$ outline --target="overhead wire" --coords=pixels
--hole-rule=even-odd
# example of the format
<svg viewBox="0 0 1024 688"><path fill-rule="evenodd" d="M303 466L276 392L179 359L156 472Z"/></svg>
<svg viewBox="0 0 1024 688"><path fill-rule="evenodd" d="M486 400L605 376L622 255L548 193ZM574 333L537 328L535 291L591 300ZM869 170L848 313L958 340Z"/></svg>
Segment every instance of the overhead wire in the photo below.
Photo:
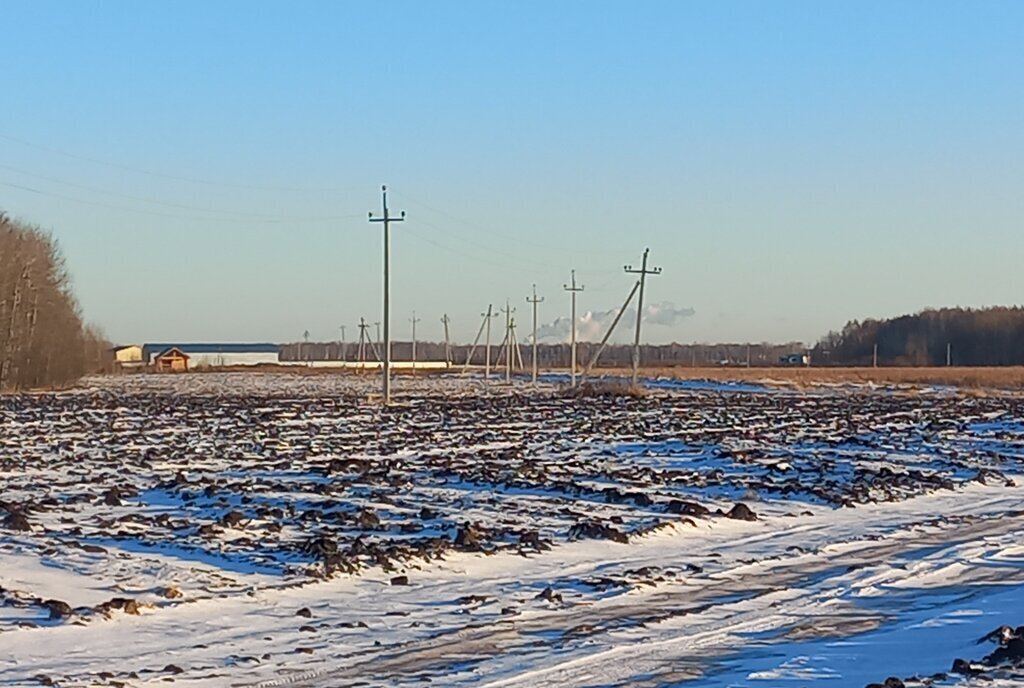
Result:
<svg viewBox="0 0 1024 688"><path fill-rule="evenodd" d="M81 155L25 140L8 134L0 133L0 138L17 144L70 158L84 161L130 172L166 179L200 185L263 191L279 191L299 193L335 193L339 189L326 187L322 188L294 187L275 185L263 185L243 183L235 183L167 173Z"/></svg>
<svg viewBox="0 0 1024 688"><path fill-rule="evenodd" d="M179 213L172 213L143 208L139 208L83 199L12 182L0 180L0 185L19 190L75 203L125 212L130 212L159 217L207 222L223 222L257 224L283 224L291 220L288 218L270 219L238 218L227 217L215 218L198 216Z"/></svg>
<svg viewBox="0 0 1024 688"><path fill-rule="evenodd" d="M319 221L351 219L362 215L340 215L306 216L272 213L254 213L243 211L228 210L213 208L207 208L120 193L48 176L0 163L0 168L46 181L82 190L137 202L147 203L160 206L187 210L203 213L210 213L256 219L267 219L283 221L287 220L298 221Z"/></svg>

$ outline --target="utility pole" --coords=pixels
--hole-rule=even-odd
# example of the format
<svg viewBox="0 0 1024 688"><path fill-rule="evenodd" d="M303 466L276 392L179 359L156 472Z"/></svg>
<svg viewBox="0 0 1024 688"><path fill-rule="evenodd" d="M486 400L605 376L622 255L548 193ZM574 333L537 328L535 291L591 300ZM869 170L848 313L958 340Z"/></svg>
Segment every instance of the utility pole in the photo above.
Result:
<svg viewBox="0 0 1024 688"><path fill-rule="evenodd" d="M416 312L414 309L413 315L410 321L412 325L412 370L414 375L415 371L417 358L417 347L416 324L422 320L416 317Z"/></svg>
<svg viewBox="0 0 1024 688"><path fill-rule="evenodd" d="M570 350L571 384L574 388L576 384L576 294L585 290L583 285L577 286L575 276L575 270L571 270L571 287L569 284L563 285L564 290L571 293L571 345Z"/></svg>
<svg viewBox="0 0 1024 688"><path fill-rule="evenodd" d="M505 314L506 323L505 327L506 331L506 339L505 343L506 351L506 370L505 379L507 383L510 383L513 357L512 340L512 320L511 315L515 312L515 308L510 307L509 299L506 299L506 304L505 308L499 310Z"/></svg>
<svg viewBox="0 0 1024 688"><path fill-rule="evenodd" d="M643 301L645 283L645 279L648 274L655 275L659 275L662 271L660 267L648 269L647 265L649 252L649 248L645 248L642 260L642 267L638 270L633 269L631 265L626 265L624 269L626 273L640 274L640 285L638 299L632 367L632 385L636 386L638 383L638 377L640 358L640 343Z"/></svg>
<svg viewBox="0 0 1024 688"><path fill-rule="evenodd" d="M535 386L538 381L538 349L537 334L538 312L538 304L544 301L543 297L537 297L535 284L533 284L533 296L526 299L528 303L532 304L533 321L532 340L532 382Z"/></svg>
<svg viewBox="0 0 1024 688"><path fill-rule="evenodd" d="M390 223L395 222L402 222L405 218L405 211L401 211L400 216L396 218L391 216L387 203L387 193L386 186L382 186L382 202L383 216L378 218L369 213L369 222L382 222L384 231L383 304L384 346L384 353L382 363L383 393L383 401L385 405L390 404L391 398L390 360L391 356L390 323Z"/></svg>
<svg viewBox="0 0 1024 688"><path fill-rule="evenodd" d="M952 364L951 347L951 342L947 342L946 361L946 366L951 368Z"/></svg>
<svg viewBox="0 0 1024 688"><path fill-rule="evenodd" d="M361 317L359 325L360 333L357 354L358 362L361 364L365 364L366 358L366 346L369 339L367 332L369 325L366 323L365 318ZM361 365L361 370L365 365Z"/></svg>
<svg viewBox="0 0 1024 688"><path fill-rule="evenodd" d="M467 356L465 365L463 369L463 374L467 371L471 364L480 339L484 332L485 327L490 318L488 314L482 314L482 318L480 327Z"/></svg>
<svg viewBox="0 0 1024 688"><path fill-rule="evenodd" d="M634 285L612 323L602 339L596 351L590 361L584 369L582 376L584 379L589 374L595 365L623 315L626 311L632 299L639 287L639 279Z"/></svg>
<svg viewBox="0 0 1024 688"><path fill-rule="evenodd" d="M445 345L445 355L446 367L451 367L452 362L450 341L449 334L449 326L450 320L446 312L441 319L441 321L444 327Z"/></svg>
<svg viewBox="0 0 1024 688"><path fill-rule="evenodd" d="M878 368L878 346L876 342L873 346L872 368Z"/></svg>
<svg viewBox="0 0 1024 688"><path fill-rule="evenodd" d="M486 333L485 346L485 380L489 380L490 375L491 347L490 341L491 327L491 319L498 316L499 314L493 312L493 305L489 303L487 312L481 315L485 318Z"/></svg>
<svg viewBox="0 0 1024 688"><path fill-rule="evenodd" d="M306 345L305 350L306 348L306 354L304 359L300 354L300 360L305 360L309 358L308 349L308 345L310 334L307 328L303 334L303 339Z"/></svg>
<svg viewBox="0 0 1024 688"><path fill-rule="evenodd" d="M512 347L511 353L514 353L513 363L517 366L520 371L524 368L520 348L516 333L516 323L514 318L512 318L510 324L510 339Z"/></svg>
<svg viewBox="0 0 1024 688"><path fill-rule="evenodd" d="M341 342L340 340L341 347L339 352L341 361L345 362L346 358L346 342L345 335L346 325L340 325L339 327L341 334Z"/></svg>

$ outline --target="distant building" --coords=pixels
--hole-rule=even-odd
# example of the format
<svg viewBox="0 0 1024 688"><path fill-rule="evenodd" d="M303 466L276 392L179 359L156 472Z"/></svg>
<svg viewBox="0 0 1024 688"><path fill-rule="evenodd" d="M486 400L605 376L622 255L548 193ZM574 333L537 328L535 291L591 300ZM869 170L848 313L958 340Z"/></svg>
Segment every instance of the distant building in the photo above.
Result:
<svg viewBox="0 0 1024 688"><path fill-rule="evenodd" d="M112 351L115 363L122 368L138 367L146 364L143 357L143 347L139 345L124 345L126 346L115 347Z"/></svg>
<svg viewBox="0 0 1024 688"><path fill-rule="evenodd" d="M176 347L171 347L155 355L153 361L154 368L159 372L187 372L189 365L189 356Z"/></svg>
<svg viewBox="0 0 1024 688"><path fill-rule="evenodd" d="M193 343L189 344L173 343L150 343L144 345L142 358L147 364L154 365L156 356L167 350L173 348L186 355L190 369L205 367L225 367L267 365L275 365L280 363L280 350L278 345L267 343L248 344L244 343Z"/></svg>

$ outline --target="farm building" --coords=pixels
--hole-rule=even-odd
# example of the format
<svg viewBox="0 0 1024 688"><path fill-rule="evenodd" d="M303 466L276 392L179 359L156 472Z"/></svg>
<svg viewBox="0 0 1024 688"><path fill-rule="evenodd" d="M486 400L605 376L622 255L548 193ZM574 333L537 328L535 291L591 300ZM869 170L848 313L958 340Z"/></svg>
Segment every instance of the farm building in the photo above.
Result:
<svg viewBox="0 0 1024 688"><path fill-rule="evenodd" d="M246 343L194 343L190 344L168 343L150 343L143 346L143 359L147 364L154 365L156 356L169 349L176 349L187 356L189 361L188 365L192 369L204 367L224 367L266 365L275 365L279 363L279 348L277 344L263 343L250 344Z"/></svg>
<svg viewBox="0 0 1024 688"><path fill-rule="evenodd" d="M153 360L153 366L159 372L187 372L189 365L189 356L174 346L157 354Z"/></svg>
<svg viewBox="0 0 1024 688"><path fill-rule="evenodd" d="M139 345L126 345L113 348L112 351L115 363L120 367L124 368L135 367L144 365L143 352L143 347Z"/></svg>

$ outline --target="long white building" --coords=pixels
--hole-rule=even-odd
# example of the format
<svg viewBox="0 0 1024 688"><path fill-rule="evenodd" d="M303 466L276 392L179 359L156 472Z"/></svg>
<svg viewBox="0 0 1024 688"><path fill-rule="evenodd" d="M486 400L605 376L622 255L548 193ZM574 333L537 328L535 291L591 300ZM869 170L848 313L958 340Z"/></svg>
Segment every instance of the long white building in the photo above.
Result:
<svg viewBox="0 0 1024 688"><path fill-rule="evenodd" d="M222 367L268 365L280 364L280 350L279 345L268 343L149 343L143 346L143 359L147 365L151 365L156 356L169 349L176 348L188 356L190 369L201 367Z"/></svg>

